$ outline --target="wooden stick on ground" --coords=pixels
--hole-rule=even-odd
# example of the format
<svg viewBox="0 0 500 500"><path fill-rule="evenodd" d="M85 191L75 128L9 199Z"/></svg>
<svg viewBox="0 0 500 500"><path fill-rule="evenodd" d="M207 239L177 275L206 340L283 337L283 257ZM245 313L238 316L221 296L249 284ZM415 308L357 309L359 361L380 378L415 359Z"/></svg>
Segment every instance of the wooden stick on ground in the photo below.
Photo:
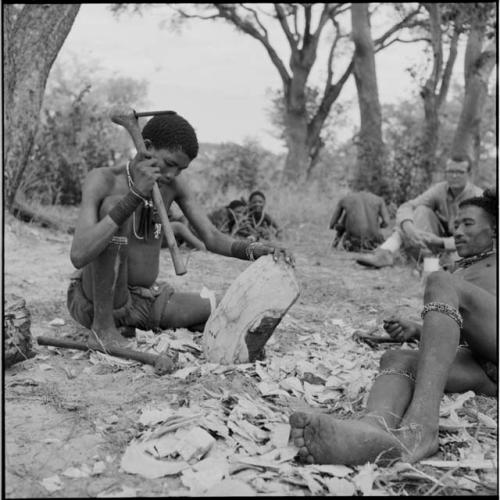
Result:
<svg viewBox="0 0 500 500"><path fill-rule="evenodd" d="M73 349L85 351L94 350L113 356L125 359L129 359L153 366L158 369L159 362L162 361L164 365L162 372L171 373L175 368L175 363L169 358L165 356L142 352L114 345L108 347L97 345L90 347L85 343L67 339L60 339L41 336L37 337L38 345L47 345L57 347Z"/></svg>

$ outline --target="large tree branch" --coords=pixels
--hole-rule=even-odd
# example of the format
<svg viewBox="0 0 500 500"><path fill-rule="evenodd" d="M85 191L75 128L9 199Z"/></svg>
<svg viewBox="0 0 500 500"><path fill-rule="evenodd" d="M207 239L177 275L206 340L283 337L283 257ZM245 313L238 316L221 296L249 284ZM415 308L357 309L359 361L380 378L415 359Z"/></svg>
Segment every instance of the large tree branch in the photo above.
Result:
<svg viewBox="0 0 500 500"><path fill-rule="evenodd" d="M304 29L304 41L306 42L309 38L311 34L310 32L311 26L311 8L312 8L311 4L305 4L304 7L305 24Z"/></svg>
<svg viewBox="0 0 500 500"><path fill-rule="evenodd" d="M218 14L209 15L193 14L189 13L189 14L180 8L174 7L173 5L169 6L182 17L188 19L214 20L218 20L221 16Z"/></svg>
<svg viewBox="0 0 500 500"><path fill-rule="evenodd" d="M331 19L335 27L336 31L335 37L330 49L327 61L327 76L325 84L325 93L331 84L333 77L333 70L332 63L334 54L339 41L341 37L340 29L338 21L334 19Z"/></svg>
<svg viewBox="0 0 500 500"><path fill-rule="evenodd" d="M289 88L291 78L283 62L271 44L266 34L267 33L262 33L250 22L241 18L236 12L234 6L226 4L213 4L218 12L218 17L225 19L244 32L259 41L267 51L272 62L277 69L284 85L285 89Z"/></svg>
<svg viewBox="0 0 500 500"><path fill-rule="evenodd" d="M297 38L292 33L286 19L286 14L283 8L280 4L276 3L275 2L274 6L277 18L283 30L291 48L293 53L297 49Z"/></svg>
<svg viewBox="0 0 500 500"><path fill-rule="evenodd" d="M324 94L320 104L314 116L308 125L309 136L314 137L319 134L333 103L336 101L344 85L354 69L354 58L353 58L342 75L335 84L329 86Z"/></svg>
<svg viewBox="0 0 500 500"><path fill-rule="evenodd" d="M445 66L443 73L441 84L439 92L437 105L439 109L446 98L448 92L452 74L452 71L456 60L457 54L458 41L460 36L461 28L462 27L456 26L453 33L450 43L449 54Z"/></svg>
<svg viewBox="0 0 500 500"><path fill-rule="evenodd" d="M378 38L374 40L374 44L375 52L377 52L377 48L379 45L383 45L386 40L402 28L415 26L420 24L419 22L415 22L411 25L410 22L420 11L421 7L420 5L417 9L411 12L404 17L403 20L393 26L382 35Z"/></svg>
<svg viewBox="0 0 500 500"><path fill-rule="evenodd" d="M253 16L255 21L262 30L266 37L268 37L268 32L266 28L262 23L256 11L256 10L253 9L243 4L239 4L242 8L250 12Z"/></svg>
<svg viewBox="0 0 500 500"><path fill-rule="evenodd" d="M428 12L430 23L430 30L433 58L433 65L431 73L426 83L426 86L431 93L435 96L436 89L441 77L443 61L442 46L441 15L439 4L434 3L425 3L424 6Z"/></svg>
<svg viewBox="0 0 500 500"><path fill-rule="evenodd" d="M426 37L418 37L410 39L402 39L398 37L395 37L395 38L381 45L374 50L374 53L378 53L379 51L383 50L388 47L395 43L409 43L409 44L421 41L428 42L426 43L431 43L431 42L430 38Z"/></svg>

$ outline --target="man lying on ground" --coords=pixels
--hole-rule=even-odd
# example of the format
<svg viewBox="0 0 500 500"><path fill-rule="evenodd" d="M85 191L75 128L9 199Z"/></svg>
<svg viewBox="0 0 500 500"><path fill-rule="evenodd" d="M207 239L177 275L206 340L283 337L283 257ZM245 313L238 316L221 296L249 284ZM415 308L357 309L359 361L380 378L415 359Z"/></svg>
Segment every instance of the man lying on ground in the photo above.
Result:
<svg viewBox="0 0 500 500"><path fill-rule="evenodd" d="M357 420L339 420L330 416L298 412L291 415L290 420L294 442L300 448L299 455L306 463L326 463L352 465L398 458L408 462L415 462L438 452L439 407L443 392L453 393L471 391L489 396L497 396L497 277L496 244L498 209L496 192L486 190L484 195L463 201L460 205L455 225L454 237L457 251L461 258L458 270L453 273L438 271L429 275L425 289L419 350L393 350L385 352L380 361L380 371L371 389L364 416Z"/></svg>
<svg viewBox="0 0 500 500"><path fill-rule="evenodd" d="M81 271L70 283L67 303L70 314L79 323L91 330L89 345L97 343L105 347L111 344L120 344L123 340L118 327L137 327L144 330L157 330L182 327L198 329L207 321L216 300L196 293L179 293L167 284L156 283L159 271L159 259L162 236L162 228L151 200L153 184L157 181L167 210L173 201L177 203L209 251L249 261L270 253L293 264L293 259L287 251L270 244L237 241L215 229L199 205L182 173L198 154L198 142L194 129L183 117L173 113L154 117L144 126L142 133L147 150L146 157L139 154L126 165L94 169L90 171L84 183L81 206L70 253L72 264Z"/></svg>
<svg viewBox="0 0 500 500"><path fill-rule="evenodd" d="M388 239L373 252L356 258L356 262L365 266L373 268L379 268L393 265L395 256L402 246L415 258L426 255L445 253L449 255L455 252L455 244L452 236L453 228L452 224L456 216L459 203L468 198L481 195L482 189L469 182L469 176L471 165L469 159L462 161L449 160L445 170L446 180L432 186L419 196L402 204L398 209L396 216L396 226L394 231Z"/></svg>
<svg viewBox="0 0 500 500"><path fill-rule="evenodd" d="M343 248L348 251L358 252L364 250L373 250L376 246L384 241L380 228L388 227L390 220L389 214L384 199L368 191L359 191L349 193L340 199L335 208L328 228L336 230L336 234L332 247L336 247L343 238Z"/></svg>

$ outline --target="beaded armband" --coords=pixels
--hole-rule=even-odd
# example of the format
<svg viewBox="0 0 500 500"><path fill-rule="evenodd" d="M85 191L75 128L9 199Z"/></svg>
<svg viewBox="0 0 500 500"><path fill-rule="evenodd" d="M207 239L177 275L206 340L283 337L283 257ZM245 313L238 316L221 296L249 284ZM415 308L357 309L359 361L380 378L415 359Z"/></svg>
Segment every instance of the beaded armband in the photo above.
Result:
<svg viewBox="0 0 500 500"><path fill-rule="evenodd" d="M456 308L445 303L437 302L431 302L425 305L421 313L421 318L424 319L424 317L428 312L433 311L442 313L446 315L455 321L458 325L461 330L463 327L463 319L460 313Z"/></svg>
<svg viewBox="0 0 500 500"><path fill-rule="evenodd" d="M231 247L231 256L244 260L248 260L253 261L256 259L254 254L255 248L262 246L262 245L256 242L249 243L244 241L234 241Z"/></svg>
<svg viewBox="0 0 500 500"><path fill-rule="evenodd" d="M122 245L128 245L128 238L124 236L113 236L110 242L111 244Z"/></svg>
<svg viewBox="0 0 500 500"><path fill-rule="evenodd" d="M378 377L384 375L400 375L408 378L411 382L415 383L415 378L413 374L409 371L404 369L385 369L381 371L375 376Z"/></svg>

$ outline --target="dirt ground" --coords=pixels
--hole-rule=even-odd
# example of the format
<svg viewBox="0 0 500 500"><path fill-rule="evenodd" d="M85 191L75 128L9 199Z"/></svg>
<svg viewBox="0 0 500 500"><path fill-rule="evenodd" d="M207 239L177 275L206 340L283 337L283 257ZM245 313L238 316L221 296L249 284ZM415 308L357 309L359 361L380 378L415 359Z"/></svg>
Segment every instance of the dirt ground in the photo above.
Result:
<svg viewBox="0 0 500 500"><path fill-rule="evenodd" d="M315 367L322 358L329 360L330 374L336 365L345 367L345 380L359 384L358 391L340 390L338 400L316 405L318 410L349 415L360 408L382 352L395 345L383 345L377 348L355 343L352 337L355 331L382 335L382 319L391 311L402 308L416 319L421 305L422 287L411 266L401 265L376 271L367 270L354 263L354 254L330 249L331 233L311 224L300 228L288 236L286 243L295 253L297 278L301 287L301 295L275 332L267 352L267 360L254 368L216 373L184 380L170 376L156 377L150 367L135 364L128 366L110 362L76 351L35 346L37 356L7 369L4 376L4 444L5 494L7 498L50 497L164 496L193 493L178 475L149 479L122 471L121 459L129 443L144 430L137 421L146 406L166 404L189 406L218 403L217 394L237 398L242 395L269 405L283 423L294 409L308 407L308 398L291 390L289 396L264 397L259 390L260 374L275 359L309 359ZM32 317L32 336L83 338L86 332L69 317L65 304L68 279L73 270L68 256L72 236L16 221L7 215L4 234L4 291L24 297ZM458 465L453 469L419 465L411 471L372 469L371 489L365 490L356 481L351 493L408 494L496 494L496 469L462 468ZM474 453L486 460L496 456L496 428L482 425L474 415L485 415L497 422L496 399L474 396L455 412L461 420L468 418L467 433L471 440L450 433L440 434L441 446L437 459L458 461ZM167 280L181 291L199 291L203 285L221 295L249 263L202 252L183 251L189 274L179 277L174 274L167 250L162 250L160 279ZM319 473L309 481L298 464L293 463L294 479L272 475L273 469L254 468L231 475L252 487L255 494L282 494L291 495L332 494ZM62 473L72 467L81 471L85 464L87 472L78 477ZM58 475L58 486L50 488L44 480ZM56 317L65 321L61 326L49 325Z"/></svg>

